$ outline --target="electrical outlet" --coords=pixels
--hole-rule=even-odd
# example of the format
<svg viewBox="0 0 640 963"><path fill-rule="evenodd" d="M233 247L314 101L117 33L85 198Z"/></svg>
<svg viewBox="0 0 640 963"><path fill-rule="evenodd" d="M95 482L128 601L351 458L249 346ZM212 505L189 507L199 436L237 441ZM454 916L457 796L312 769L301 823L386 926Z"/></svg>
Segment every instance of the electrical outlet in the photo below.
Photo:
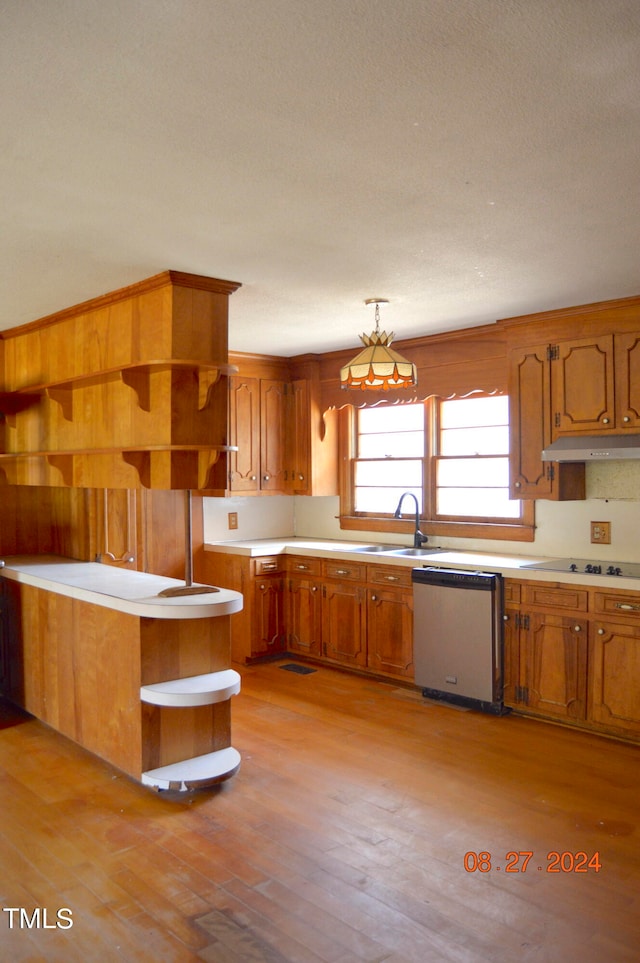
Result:
<svg viewBox="0 0 640 963"><path fill-rule="evenodd" d="M228 512L228 530L236 530L238 527L238 516L237 512Z"/></svg>
<svg viewBox="0 0 640 963"><path fill-rule="evenodd" d="M611 523L608 521L591 521L591 543L604 544L611 544Z"/></svg>

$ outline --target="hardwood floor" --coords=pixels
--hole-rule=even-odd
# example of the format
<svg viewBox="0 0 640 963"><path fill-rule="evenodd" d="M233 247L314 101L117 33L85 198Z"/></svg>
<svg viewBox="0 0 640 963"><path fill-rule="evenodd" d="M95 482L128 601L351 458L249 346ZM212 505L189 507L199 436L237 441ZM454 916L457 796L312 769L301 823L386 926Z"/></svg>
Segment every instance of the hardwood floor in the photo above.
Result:
<svg viewBox="0 0 640 963"><path fill-rule="evenodd" d="M241 669L243 688L232 704L233 742L244 758L239 774L216 790L178 795L152 793L36 721L4 707L0 712L0 958L15 961L158 961L232 963L356 963L428 963L432 961L522 963L636 963L640 958L639 748L513 716L498 718L424 702L417 693L321 667L303 676L271 664ZM600 868L552 872L555 851L563 855L565 870L598 853ZM510 858L517 872L506 872L508 853L534 853ZM484 862L474 862L478 853L490 853L491 869Z"/></svg>

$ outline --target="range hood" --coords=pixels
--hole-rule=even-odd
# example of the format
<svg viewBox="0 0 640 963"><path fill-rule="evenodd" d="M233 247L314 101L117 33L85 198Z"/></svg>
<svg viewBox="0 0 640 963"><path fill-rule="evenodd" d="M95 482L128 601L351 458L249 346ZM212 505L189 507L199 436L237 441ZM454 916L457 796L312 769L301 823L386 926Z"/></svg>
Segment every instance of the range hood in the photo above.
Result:
<svg viewBox="0 0 640 963"><path fill-rule="evenodd" d="M541 457L543 461L564 462L582 462L590 460L605 460L640 459L640 434L633 435L606 435L564 436L559 438L544 449Z"/></svg>

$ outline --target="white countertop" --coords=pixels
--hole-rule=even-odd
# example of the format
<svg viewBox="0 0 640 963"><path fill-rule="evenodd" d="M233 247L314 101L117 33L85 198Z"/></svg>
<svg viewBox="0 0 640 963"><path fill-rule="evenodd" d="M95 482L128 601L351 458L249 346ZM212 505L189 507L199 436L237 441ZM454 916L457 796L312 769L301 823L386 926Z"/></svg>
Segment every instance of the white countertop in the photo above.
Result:
<svg viewBox="0 0 640 963"><path fill-rule="evenodd" d="M398 565L412 568L426 566L452 567L461 569L497 572L506 577L526 579L532 581L559 582L640 592L640 580L635 578L531 569L525 567L529 564L549 560L548 556L476 552L448 549L436 551L436 546L424 546L435 550L433 555L409 556L396 556L383 553L365 553L356 551L361 546L374 544L370 541L365 542L298 538L292 537L230 541L204 544L205 551L238 554L254 557L282 554L297 554L334 559L346 559L368 564Z"/></svg>
<svg viewBox="0 0 640 963"><path fill-rule="evenodd" d="M4 558L5 565L0 571L3 577L51 592L137 616L161 619L185 619L208 618L232 614L242 609L244 599L240 593L222 588L212 593L164 597L157 595L162 590L184 586L180 580L122 569L100 563L79 561L52 555L10 556Z"/></svg>

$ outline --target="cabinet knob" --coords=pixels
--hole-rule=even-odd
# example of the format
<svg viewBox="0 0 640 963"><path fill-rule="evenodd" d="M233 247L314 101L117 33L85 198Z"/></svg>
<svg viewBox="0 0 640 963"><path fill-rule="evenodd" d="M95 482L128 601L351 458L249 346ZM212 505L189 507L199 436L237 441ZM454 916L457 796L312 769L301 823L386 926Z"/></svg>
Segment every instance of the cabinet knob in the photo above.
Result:
<svg viewBox="0 0 640 963"><path fill-rule="evenodd" d="M302 481L304 480L304 476L303 474L299 474L298 477L299 480Z"/></svg>
<svg viewBox="0 0 640 963"><path fill-rule="evenodd" d="M312 586L312 592L317 592L317 586Z"/></svg>
<svg viewBox="0 0 640 963"><path fill-rule="evenodd" d="M271 477L269 474L266 474L263 476L263 480L266 481L270 480L270 476Z"/></svg>
<svg viewBox="0 0 640 963"><path fill-rule="evenodd" d="M605 424L609 424L610 420L609 418L605 417L602 419L602 423Z"/></svg>
<svg viewBox="0 0 640 963"><path fill-rule="evenodd" d="M257 476L256 475L253 475L249 477L251 481L255 481L257 480Z"/></svg>
<svg viewBox="0 0 640 963"><path fill-rule="evenodd" d="M581 626L579 625L575 625L574 627L574 631L576 632L580 632L581 630Z"/></svg>
<svg viewBox="0 0 640 963"><path fill-rule="evenodd" d="M506 622L510 620L510 616L506 614L502 616L503 620L504 621Z"/></svg>
<svg viewBox="0 0 640 963"><path fill-rule="evenodd" d="M630 418L627 414L623 418L623 422L625 423L629 423L631 419Z"/></svg>
<svg viewBox="0 0 640 963"><path fill-rule="evenodd" d="M377 596L374 594L371 595L371 600L374 601L378 600L377 599Z"/></svg>
<svg viewBox="0 0 640 963"><path fill-rule="evenodd" d="M264 582L263 584L261 584L260 583L259 588L262 590L266 589L265 588Z"/></svg>
<svg viewBox="0 0 640 963"><path fill-rule="evenodd" d="M514 487L517 488L521 488L521 483L520 481L516 481L514 484Z"/></svg>
<svg viewBox="0 0 640 963"><path fill-rule="evenodd" d="M603 635L605 634L605 630L603 628L599 628L597 631L598 636L599 635Z"/></svg>

